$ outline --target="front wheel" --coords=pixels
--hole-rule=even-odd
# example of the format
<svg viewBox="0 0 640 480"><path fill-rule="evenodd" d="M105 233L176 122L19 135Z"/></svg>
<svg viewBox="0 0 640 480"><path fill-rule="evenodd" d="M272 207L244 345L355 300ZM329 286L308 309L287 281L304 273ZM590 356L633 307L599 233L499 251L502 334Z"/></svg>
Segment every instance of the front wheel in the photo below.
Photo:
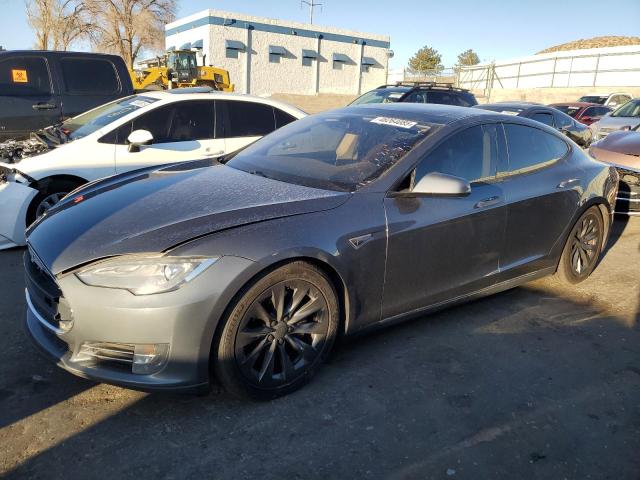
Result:
<svg viewBox="0 0 640 480"><path fill-rule="evenodd" d="M588 278L595 268L599 259L603 247L604 235L604 222L598 206L594 206L588 209L578 220L571 231L560 260L556 274L560 280L570 284L577 284Z"/></svg>
<svg viewBox="0 0 640 480"><path fill-rule="evenodd" d="M226 319L212 354L213 368L217 378L228 391L239 396L260 399L268 399L287 394L303 386L318 370L328 355L336 338L339 315L339 310L336 292L329 278L319 269L305 262L296 261L281 267L264 276L244 291Z"/></svg>
<svg viewBox="0 0 640 480"><path fill-rule="evenodd" d="M39 191L32 201L27 211L26 222L27 227L38 218L43 215L69 193L78 187L81 183L67 180L57 180L52 182L44 188Z"/></svg>

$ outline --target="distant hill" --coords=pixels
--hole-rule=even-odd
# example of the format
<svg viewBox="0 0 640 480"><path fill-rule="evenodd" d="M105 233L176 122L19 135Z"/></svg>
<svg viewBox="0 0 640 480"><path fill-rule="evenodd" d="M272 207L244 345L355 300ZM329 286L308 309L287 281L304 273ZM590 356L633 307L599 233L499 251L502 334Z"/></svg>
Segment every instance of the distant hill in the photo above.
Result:
<svg viewBox="0 0 640 480"><path fill-rule="evenodd" d="M632 45L636 45L640 46L640 37L616 36L601 36L588 39L582 39L555 46L548 48L536 53L539 54L550 53L558 51L563 51L580 49L584 49L608 47Z"/></svg>

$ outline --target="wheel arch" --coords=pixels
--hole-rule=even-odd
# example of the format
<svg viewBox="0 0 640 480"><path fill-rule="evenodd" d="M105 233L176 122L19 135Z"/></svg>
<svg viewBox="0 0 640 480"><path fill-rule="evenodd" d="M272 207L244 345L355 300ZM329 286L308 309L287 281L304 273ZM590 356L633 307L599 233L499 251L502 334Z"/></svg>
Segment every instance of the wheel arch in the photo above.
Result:
<svg viewBox="0 0 640 480"><path fill-rule="evenodd" d="M53 175L46 176L37 180L30 185L33 188L38 190L51 184L55 182L62 181L68 181L73 182L78 184L79 186L89 182L85 179L79 176L68 174L55 174Z"/></svg>

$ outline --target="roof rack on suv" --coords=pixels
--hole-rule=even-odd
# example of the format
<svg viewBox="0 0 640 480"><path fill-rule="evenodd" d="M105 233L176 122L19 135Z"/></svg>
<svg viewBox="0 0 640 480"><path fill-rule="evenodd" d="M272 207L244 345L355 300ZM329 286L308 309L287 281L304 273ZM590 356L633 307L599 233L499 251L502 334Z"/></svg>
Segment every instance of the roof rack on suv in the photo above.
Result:
<svg viewBox="0 0 640 480"><path fill-rule="evenodd" d="M453 83L440 82L422 81L399 81L394 84L387 84L379 86L378 89L382 88L391 87L399 87L401 86L417 88L439 88L452 90L464 92L468 92L470 90L457 87L454 86Z"/></svg>

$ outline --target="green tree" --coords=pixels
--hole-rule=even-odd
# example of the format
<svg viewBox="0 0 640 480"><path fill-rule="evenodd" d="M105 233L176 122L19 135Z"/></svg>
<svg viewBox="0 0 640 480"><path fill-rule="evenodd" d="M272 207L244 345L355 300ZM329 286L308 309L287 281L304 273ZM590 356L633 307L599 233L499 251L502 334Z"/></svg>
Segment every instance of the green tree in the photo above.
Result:
<svg viewBox="0 0 640 480"><path fill-rule="evenodd" d="M475 65L480 63L480 60L476 52L473 49L469 49L459 54L457 58L458 60L457 64L460 66L470 66Z"/></svg>
<svg viewBox="0 0 640 480"><path fill-rule="evenodd" d="M428 46L424 46L416 52L414 56L409 59L409 68L416 72L424 74L433 72L438 73L444 69L443 65L441 63L442 58L438 51Z"/></svg>

